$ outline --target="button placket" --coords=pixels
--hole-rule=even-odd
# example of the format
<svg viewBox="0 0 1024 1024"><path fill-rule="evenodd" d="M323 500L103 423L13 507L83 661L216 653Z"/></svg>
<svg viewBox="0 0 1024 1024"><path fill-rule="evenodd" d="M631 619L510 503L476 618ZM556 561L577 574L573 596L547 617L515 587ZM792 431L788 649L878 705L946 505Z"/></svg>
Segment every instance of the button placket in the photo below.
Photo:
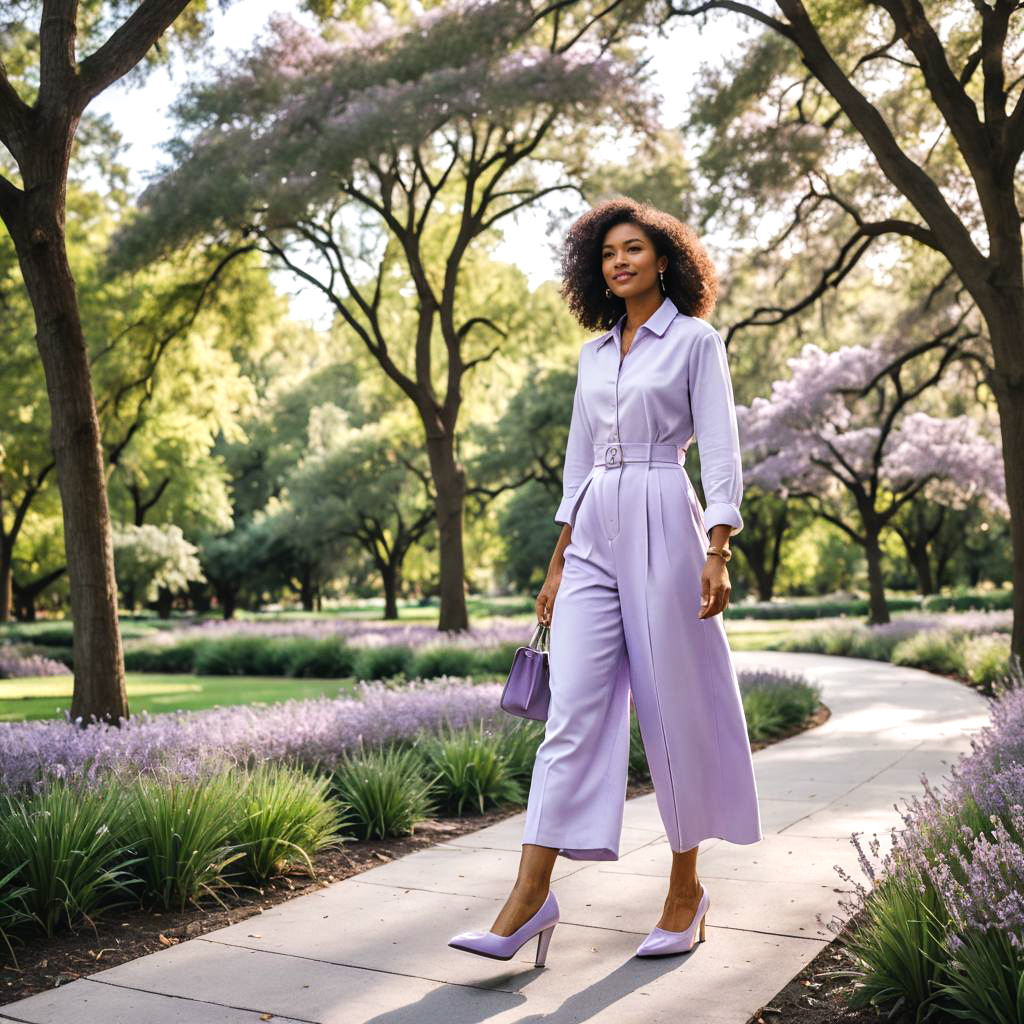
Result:
<svg viewBox="0 0 1024 1024"><path fill-rule="evenodd" d="M617 367L615 382L613 413L613 429L610 440L615 443L606 450L605 464L606 469L620 467L620 472L614 482L614 486L612 490L608 520L610 538L617 536L619 531L618 517L619 509L619 493L623 459L620 438L618 414L619 403L618 398L619 381L621 377L624 359L620 357L620 349L616 351ZM621 347L621 335L618 343ZM635 336L633 344L637 343Z"/></svg>

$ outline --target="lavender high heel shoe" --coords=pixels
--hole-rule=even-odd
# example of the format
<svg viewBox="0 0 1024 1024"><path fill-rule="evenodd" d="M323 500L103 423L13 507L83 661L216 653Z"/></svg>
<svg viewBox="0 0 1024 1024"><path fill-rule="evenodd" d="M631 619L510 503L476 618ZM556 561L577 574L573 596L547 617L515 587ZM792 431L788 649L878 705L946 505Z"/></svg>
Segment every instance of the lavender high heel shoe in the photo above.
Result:
<svg viewBox="0 0 1024 1024"><path fill-rule="evenodd" d="M695 944L695 933L699 924L700 942L705 940L705 921L710 902L707 892L701 883L701 897L692 922L685 931L669 931L655 926L636 950L636 956L658 956L689 952Z"/></svg>
<svg viewBox="0 0 1024 1024"><path fill-rule="evenodd" d="M559 919L559 908L553 891L549 890L545 901L535 914L509 936L501 936L491 931L470 931L457 934L447 943L451 947L494 959L509 960L529 940L538 935L538 943L534 966L543 966L555 925Z"/></svg>

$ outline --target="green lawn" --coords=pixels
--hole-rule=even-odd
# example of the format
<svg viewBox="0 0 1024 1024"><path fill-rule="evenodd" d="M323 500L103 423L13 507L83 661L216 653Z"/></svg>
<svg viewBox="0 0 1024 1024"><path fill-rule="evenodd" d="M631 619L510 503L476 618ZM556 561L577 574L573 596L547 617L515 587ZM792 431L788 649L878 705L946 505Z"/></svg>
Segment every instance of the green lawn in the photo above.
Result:
<svg viewBox="0 0 1024 1024"><path fill-rule="evenodd" d="M782 620L745 619L729 620L727 609L725 624L730 647L734 651L763 650L775 650L782 641L801 633L821 630L826 624L840 621L835 619Z"/></svg>
<svg viewBox="0 0 1024 1024"><path fill-rule="evenodd" d="M229 705L278 702L294 698L305 698L353 693L356 687L353 680L303 679L231 676L205 677L189 675L127 673L128 701L132 712L146 710L152 713L186 709L190 710ZM70 676L0 680L0 722L60 717L70 705L72 682Z"/></svg>

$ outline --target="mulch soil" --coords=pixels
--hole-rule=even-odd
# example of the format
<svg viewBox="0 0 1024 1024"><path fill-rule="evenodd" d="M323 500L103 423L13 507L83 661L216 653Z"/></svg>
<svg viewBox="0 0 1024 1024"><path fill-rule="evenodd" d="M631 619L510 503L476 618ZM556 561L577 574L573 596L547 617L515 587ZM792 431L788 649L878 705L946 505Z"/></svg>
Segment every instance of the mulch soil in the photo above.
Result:
<svg viewBox="0 0 1024 1024"><path fill-rule="evenodd" d="M301 866L256 888L237 887L219 894L225 906L212 903L188 908L182 912L142 910L136 907L112 908L88 925L60 933L51 939L26 937L13 941L17 964L0 965L0 1006L33 995L246 919L293 898L327 886L408 854L480 829L521 812L522 806L507 806L469 817L429 819L416 825L413 835L385 840L349 840L340 847L312 856L315 874L312 878ZM876 1020L877 1016L839 1016L841 987L819 988L816 972L835 967L838 940L825 948L802 973L760 1012L765 1023L814 1024L827 1021L857 1022ZM824 704L803 724L769 741L750 744L755 751L825 722L831 713ZM626 799L654 792L652 783L629 783ZM831 1016L813 1015L826 1001L827 991L836 994ZM761 1024L756 1014L750 1024ZM813 992L813 1006L807 1003Z"/></svg>
<svg viewBox="0 0 1024 1024"><path fill-rule="evenodd" d="M857 969L855 963L843 947L844 939L863 923L865 914L862 910L846 922L840 934L827 945L781 990L749 1018L746 1024L875 1024L882 1019L892 1024L900 1024L912 1017L899 1013L891 1017L873 1007L855 1010L849 1008L849 998L856 982L850 976L835 976L835 972Z"/></svg>

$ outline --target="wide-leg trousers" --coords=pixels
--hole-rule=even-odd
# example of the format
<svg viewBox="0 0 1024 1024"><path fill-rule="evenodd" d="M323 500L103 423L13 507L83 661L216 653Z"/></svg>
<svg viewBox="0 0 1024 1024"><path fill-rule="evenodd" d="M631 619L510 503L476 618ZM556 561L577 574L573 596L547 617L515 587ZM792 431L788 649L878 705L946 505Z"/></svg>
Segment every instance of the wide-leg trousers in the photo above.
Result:
<svg viewBox="0 0 1024 1024"><path fill-rule="evenodd" d="M560 854L572 859L617 860L623 819L629 752L629 699L631 693L661 817L672 851L683 852L714 836L742 845L760 841L762 835L750 747L739 687L721 615L698 620L707 541L700 503L682 464L650 461L595 468L574 511L571 539L564 552L564 567L552 614L549 648L551 698L545 732L534 763L522 842L558 848Z"/></svg>

